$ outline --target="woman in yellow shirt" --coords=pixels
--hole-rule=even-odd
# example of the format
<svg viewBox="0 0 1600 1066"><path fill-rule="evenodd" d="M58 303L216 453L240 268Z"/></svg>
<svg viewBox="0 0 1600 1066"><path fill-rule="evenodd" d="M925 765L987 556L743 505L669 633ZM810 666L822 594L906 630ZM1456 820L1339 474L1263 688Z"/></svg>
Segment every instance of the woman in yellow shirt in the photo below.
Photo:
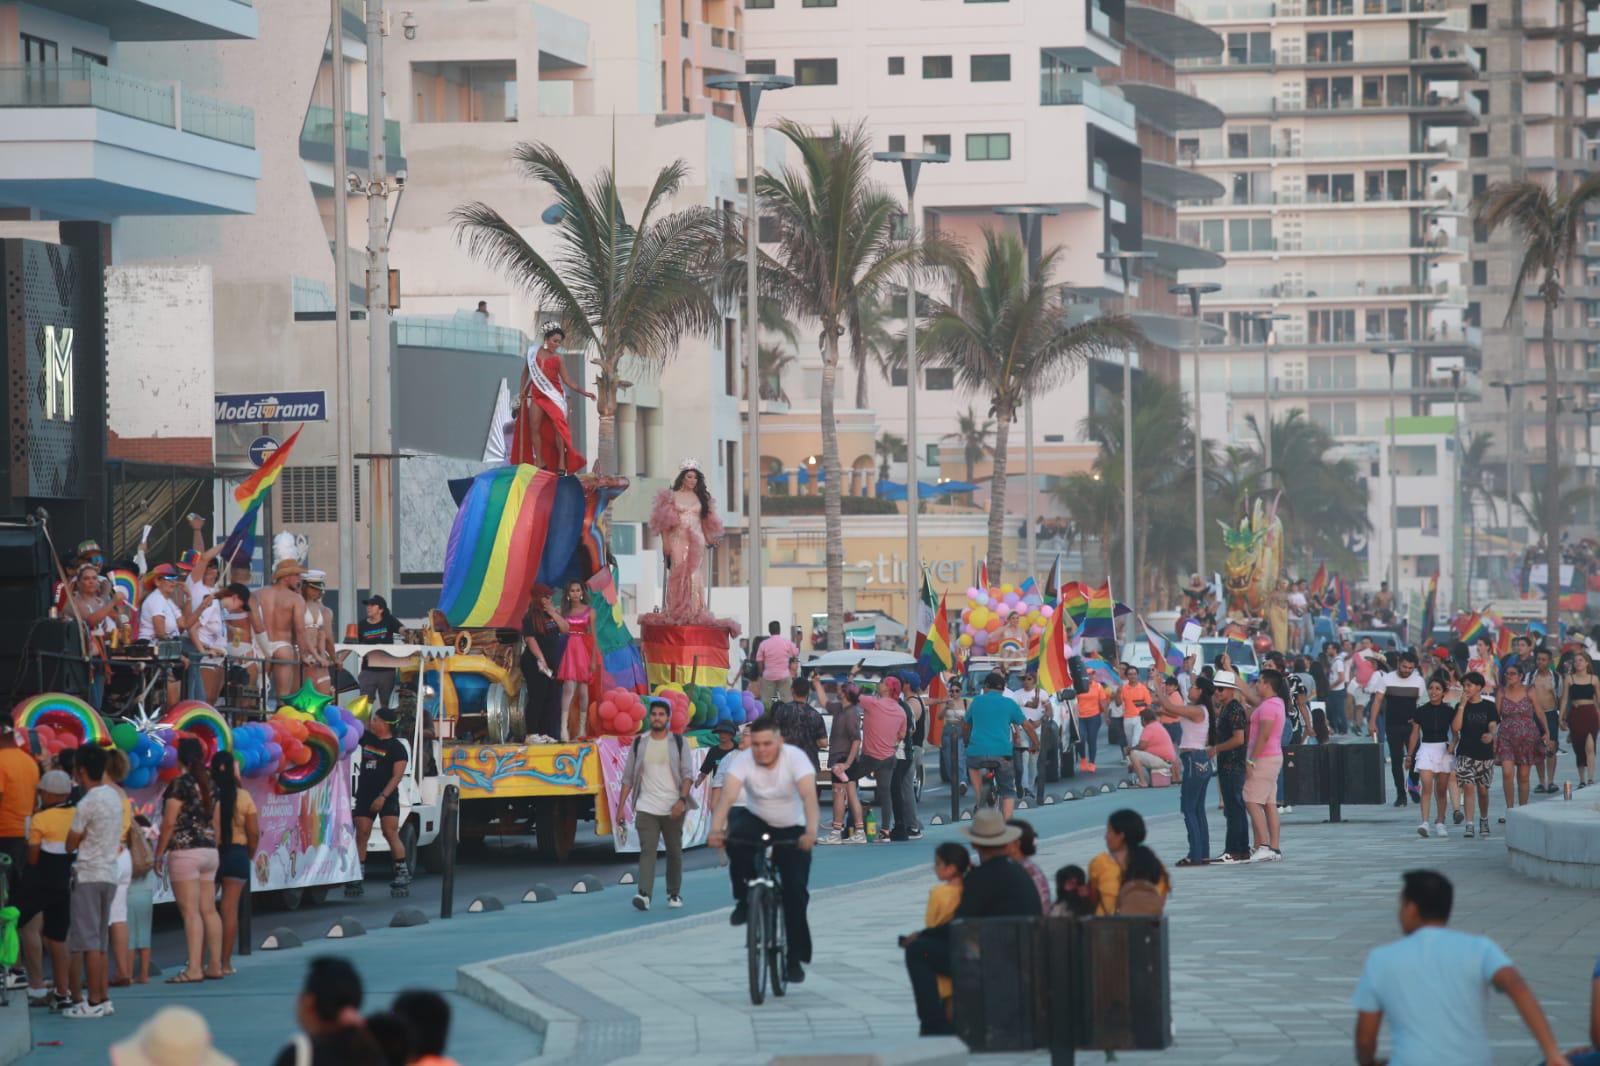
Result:
<svg viewBox="0 0 1600 1066"><path fill-rule="evenodd" d="M1096 916L1116 915L1129 849L1142 845L1146 838L1145 821L1139 813L1130 809L1121 809L1111 813L1105 832L1106 851L1099 854L1089 863L1088 872L1091 898L1094 904ZM1162 871L1157 889L1163 901L1170 894L1170 881Z"/></svg>

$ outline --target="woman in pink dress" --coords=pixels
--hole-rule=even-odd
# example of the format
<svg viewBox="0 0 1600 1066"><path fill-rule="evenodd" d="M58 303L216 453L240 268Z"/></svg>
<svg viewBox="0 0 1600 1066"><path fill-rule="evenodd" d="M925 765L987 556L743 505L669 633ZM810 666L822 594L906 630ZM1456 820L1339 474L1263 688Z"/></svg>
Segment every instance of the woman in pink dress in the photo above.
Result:
<svg viewBox="0 0 1600 1066"><path fill-rule="evenodd" d="M586 464L586 459L575 447L572 441L565 390L569 388L592 401L595 397L567 379L558 347L565 339L564 330L555 322L544 326L543 342L537 350L530 352L522 376L508 458L509 463L534 465L560 473L578 473Z"/></svg>
<svg viewBox="0 0 1600 1066"><path fill-rule="evenodd" d="M676 625L709 625L715 621L706 606L706 593L702 567L707 547L716 543L724 530L698 461L689 459L684 461L672 487L659 493L655 501L649 524L651 530L661 537L669 569L662 615L665 622Z"/></svg>
<svg viewBox="0 0 1600 1066"><path fill-rule="evenodd" d="M565 648L555 677L562 683L561 701L563 742L588 736L587 709L595 656L592 627L592 613L586 602L583 585L574 580L566 587L563 604L559 610L552 605L546 611L565 638Z"/></svg>

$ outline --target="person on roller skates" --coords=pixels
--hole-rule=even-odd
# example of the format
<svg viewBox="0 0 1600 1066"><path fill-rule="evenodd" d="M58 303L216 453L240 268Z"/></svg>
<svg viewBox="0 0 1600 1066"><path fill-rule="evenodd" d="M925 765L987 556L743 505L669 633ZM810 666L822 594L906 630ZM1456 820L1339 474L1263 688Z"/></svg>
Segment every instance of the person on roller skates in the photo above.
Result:
<svg viewBox="0 0 1600 1066"><path fill-rule="evenodd" d="M407 768L408 761L406 749L392 731L399 713L388 707L372 712L359 749L359 769L353 806L353 818L360 866L357 879L345 886L346 897L363 896L367 850L374 819L378 820L392 857L394 872L390 892L396 896L408 895L411 876L408 858L399 834L399 813L398 788Z"/></svg>

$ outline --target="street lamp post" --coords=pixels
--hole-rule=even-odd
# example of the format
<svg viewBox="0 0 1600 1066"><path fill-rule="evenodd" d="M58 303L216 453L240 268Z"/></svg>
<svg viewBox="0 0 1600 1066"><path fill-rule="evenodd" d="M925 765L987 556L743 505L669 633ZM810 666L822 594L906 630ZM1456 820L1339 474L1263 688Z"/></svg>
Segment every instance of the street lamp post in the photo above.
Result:
<svg viewBox="0 0 1600 1066"><path fill-rule="evenodd" d="M748 617L749 633L761 632L763 564L761 521L761 481L758 309L758 221L756 196L755 127L762 92L789 88L795 81L789 76L750 74L713 76L705 79L706 89L738 92L746 127L746 170L747 214L746 221L747 295L745 312L746 338L747 469L748 563L746 576L749 584Z"/></svg>
<svg viewBox="0 0 1600 1066"><path fill-rule="evenodd" d="M1264 420L1263 432L1264 488L1271 484L1273 461L1272 433L1273 425L1270 368L1270 356L1272 349L1269 340L1273 330L1273 323L1288 320L1290 316L1282 313L1266 312L1255 312L1246 316L1257 325L1262 345Z"/></svg>
<svg viewBox="0 0 1600 1066"><path fill-rule="evenodd" d="M917 353L916 271L907 270L907 332L906 349L907 371L907 502L908 506L907 597L906 616L909 634L915 639L915 605L918 600L920 571L919 522L920 488L917 467L918 444L917 403L919 372ZM883 162L900 162L907 196L908 240L915 242L919 223L915 203L916 191L922 165L949 162L949 154L930 152L876 152L873 159Z"/></svg>
<svg viewBox="0 0 1600 1066"><path fill-rule="evenodd" d="M1035 574L1037 532L1036 525L1037 488L1035 466L1034 409L1033 398L1031 394L1024 399L1024 438L1025 478L1027 482L1025 507L1024 560L1026 576L1031 577ZM1013 216L1017 220L1024 247L1025 285L1030 284L1037 266L1034 250L1034 246L1043 218L1060 214L1060 208L1038 205L1004 205L993 208L996 214Z"/></svg>
<svg viewBox="0 0 1600 1066"><path fill-rule="evenodd" d="M1201 327L1200 306L1203 295L1220 291L1221 284L1206 282L1202 283L1182 283L1169 287L1171 294L1187 297L1191 311L1191 340L1193 415L1193 430L1195 453L1195 500L1197 561L1195 572L1203 575L1206 569L1205 560L1206 533L1205 522L1203 433L1200 396L1201 382L1199 365Z"/></svg>
<svg viewBox="0 0 1600 1066"><path fill-rule="evenodd" d="M336 512L339 516L338 551L340 576L336 623L341 634L357 619L356 602L360 596L356 568L354 518L355 514L352 370L349 330L348 236L346 195L347 151L343 14L341 0L330 0L331 17L330 40L332 75L333 144L332 187L334 222L334 243L337 426Z"/></svg>
<svg viewBox="0 0 1600 1066"><path fill-rule="evenodd" d="M1130 609L1124 643L1130 645L1137 639L1138 611L1134 545L1135 541L1133 510L1133 408L1131 363L1132 351L1130 345L1124 347L1123 367L1124 533L1124 587ZM1154 251L1101 251L1096 255L1108 265L1116 263L1122 277L1125 305L1132 306L1131 273L1134 262L1155 259Z"/></svg>
<svg viewBox="0 0 1600 1066"><path fill-rule="evenodd" d="M1391 596L1398 602L1399 594L1397 475L1396 466L1396 423L1395 374L1397 357L1401 355L1412 355L1413 349L1402 348L1374 348L1373 352L1386 355L1389 377L1389 451L1388 458L1389 480L1390 543L1389 578Z"/></svg>

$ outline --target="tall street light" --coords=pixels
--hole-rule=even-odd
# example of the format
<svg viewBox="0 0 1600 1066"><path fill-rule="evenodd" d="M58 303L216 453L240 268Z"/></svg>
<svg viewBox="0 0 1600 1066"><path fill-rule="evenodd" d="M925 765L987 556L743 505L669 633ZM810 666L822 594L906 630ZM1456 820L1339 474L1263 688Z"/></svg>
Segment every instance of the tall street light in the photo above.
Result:
<svg viewBox="0 0 1600 1066"><path fill-rule="evenodd" d="M1506 414L1505 461L1505 489L1507 500L1507 518L1505 526L1505 535L1508 543L1512 541L1512 525L1514 510L1513 469L1513 459L1517 449L1513 445L1515 425L1515 412L1512 405L1513 390L1526 386L1529 382L1516 382L1503 380L1489 382L1491 386L1501 388L1504 397Z"/></svg>
<svg viewBox="0 0 1600 1066"><path fill-rule="evenodd" d="M1036 500L1037 488L1035 467L1034 416L1033 398L1031 394L1024 399L1024 436L1025 477L1027 481L1024 545L1024 561L1026 576L1031 577L1035 574L1036 522ZM1034 249L1039 234L1042 218L1060 214L1060 208L1041 205L1003 205L993 208L996 214L1014 216L1017 220L1025 251L1024 261L1026 267L1025 286L1030 285L1037 265Z"/></svg>
<svg viewBox="0 0 1600 1066"><path fill-rule="evenodd" d="M1206 538L1204 484L1204 464L1201 401L1201 381L1199 364L1202 326L1200 311L1201 300L1204 295L1220 291L1221 285L1217 283L1203 282L1199 283L1182 283L1171 286L1168 292L1188 299L1191 312L1191 341L1193 413L1193 430L1195 453L1195 498L1197 563L1195 572L1204 575Z"/></svg>
<svg viewBox="0 0 1600 1066"><path fill-rule="evenodd" d="M1132 348L1130 344L1124 347L1123 370L1124 528L1124 588L1130 610L1124 643L1130 645L1137 640L1137 628L1139 615L1135 568L1133 500L1133 405L1131 368ZM1132 307L1131 274L1134 263L1156 258L1154 251L1100 251L1097 256L1109 266L1114 263L1119 269L1123 284L1125 306Z"/></svg>
<svg viewBox="0 0 1600 1066"><path fill-rule="evenodd" d="M918 597L921 568L919 541L919 502L917 396L919 385L919 372L916 343L917 331L917 295L915 270L907 270L907 332L906 349L907 371L907 428L906 432L908 463L907 488L908 518L907 573L907 598L906 616L908 632L915 638L914 617ZM932 152L875 152L874 159L883 162L900 162L907 196L908 240L914 242L917 235L919 218L916 211L915 197L922 164L949 163L949 154Z"/></svg>
<svg viewBox="0 0 1600 1066"><path fill-rule="evenodd" d="M749 617L749 633L756 634L761 631L762 619L763 550L761 526L761 479L758 311L758 226L754 132L762 92L788 88L794 84L793 77L761 74L728 74L705 78L705 88L738 92L746 127L746 180L747 202L746 231L747 285L745 354L747 421L747 485Z"/></svg>
<svg viewBox="0 0 1600 1066"><path fill-rule="evenodd" d="M332 186L334 222L334 258L336 321L336 392L338 415L336 430L336 512L339 516L338 552L340 576L336 623L341 634L356 621L359 587L356 570L353 417L353 386L349 328L348 234L346 193L347 159L347 129L343 15L341 0L330 0L331 20L330 52L332 68L333 151Z"/></svg>
<svg viewBox="0 0 1600 1066"><path fill-rule="evenodd" d="M1247 317L1257 325L1262 348L1264 417L1263 435L1264 489L1271 484L1273 461L1272 432L1273 428L1270 365L1272 346L1268 343L1274 328L1273 323L1288 320L1291 316L1286 314L1262 311L1250 313Z"/></svg>
<svg viewBox="0 0 1600 1066"><path fill-rule="evenodd" d="M1395 376L1397 356L1413 354L1413 349L1403 347L1373 348L1373 353L1386 355L1389 375L1389 451L1388 459L1389 479L1390 542L1389 581L1391 595L1398 602L1399 595L1397 474Z"/></svg>

